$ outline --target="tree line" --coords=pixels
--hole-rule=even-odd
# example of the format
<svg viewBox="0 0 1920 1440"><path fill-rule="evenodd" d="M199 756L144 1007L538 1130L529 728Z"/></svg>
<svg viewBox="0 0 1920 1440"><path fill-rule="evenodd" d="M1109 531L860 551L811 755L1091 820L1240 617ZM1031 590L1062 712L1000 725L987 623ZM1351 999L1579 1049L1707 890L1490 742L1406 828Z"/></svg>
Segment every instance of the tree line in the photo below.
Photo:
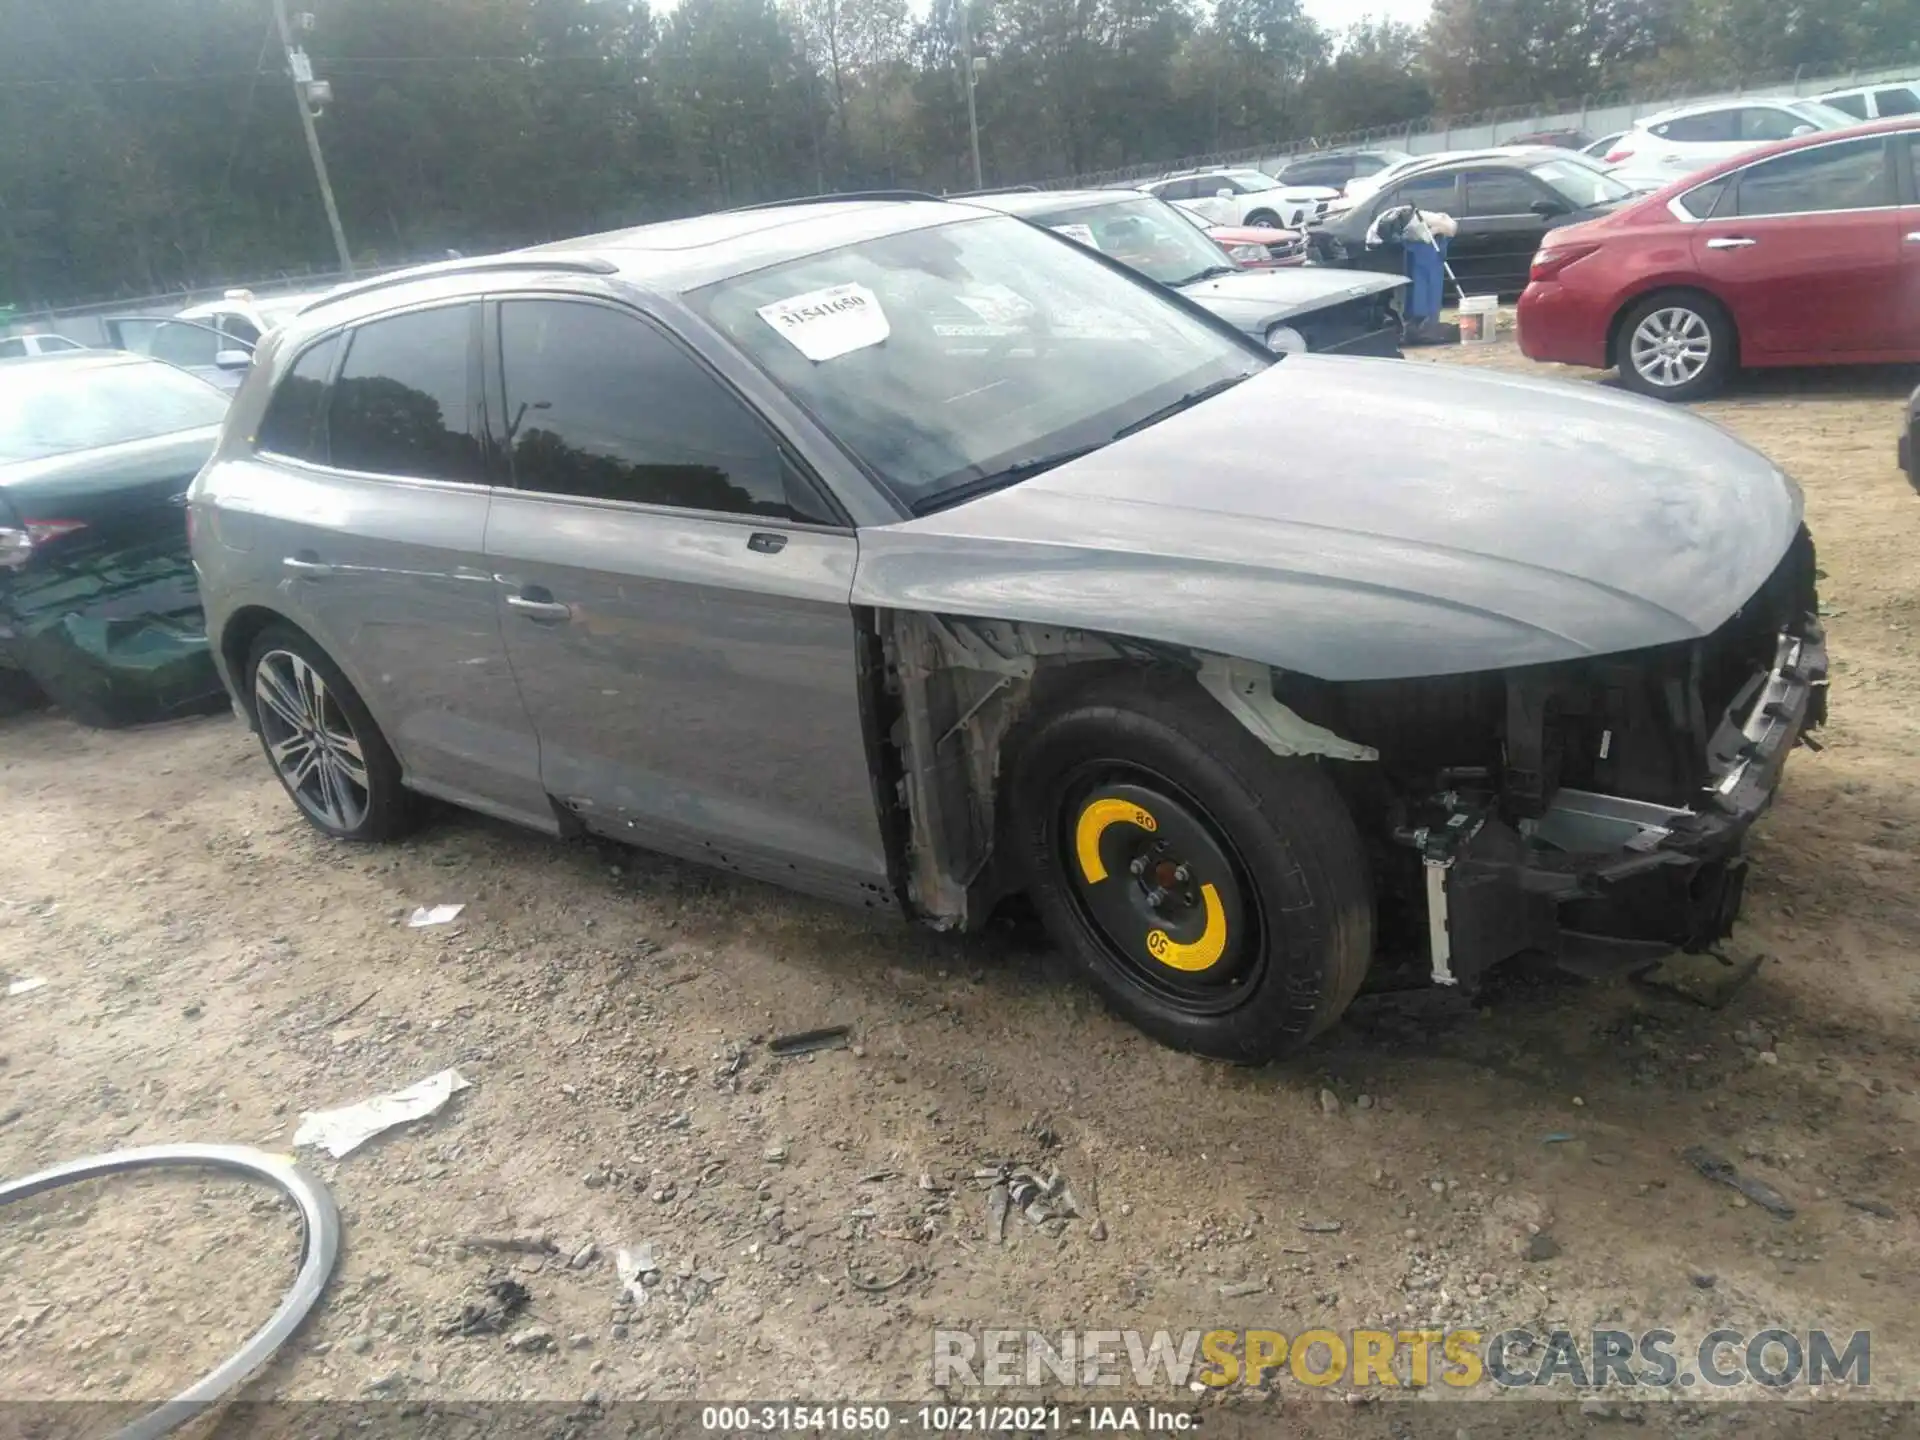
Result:
<svg viewBox="0 0 1920 1440"><path fill-rule="evenodd" d="M968 4L983 166L988 184L1020 182L1504 106L1668 84L1693 88L1801 67L1920 61L1920 0L1436 0L1424 27L1369 21L1330 35L1293 0L703 0L652 9L645 0L287 0L306 50L335 97L318 124L355 262L370 265L520 244L787 195L876 186L963 190L972 184L958 5ZM332 250L267 0L0 0L0 303L47 304L164 290L332 264Z"/></svg>

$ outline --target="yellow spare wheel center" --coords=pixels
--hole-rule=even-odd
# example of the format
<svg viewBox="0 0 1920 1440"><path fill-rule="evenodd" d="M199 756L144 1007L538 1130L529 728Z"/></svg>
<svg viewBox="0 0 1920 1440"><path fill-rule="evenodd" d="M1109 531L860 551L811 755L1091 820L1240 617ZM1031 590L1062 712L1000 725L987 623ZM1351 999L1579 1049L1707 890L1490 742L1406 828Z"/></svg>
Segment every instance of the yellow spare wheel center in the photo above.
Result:
<svg viewBox="0 0 1920 1440"><path fill-rule="evenodd" d="M1152 813L1134 801L1110 796L1091 800L1081 811L1075 829L1075 848L1081 872L1089 886L1107 881L1109 874L1102 851L1102 840L1109 828L1120 823L1151 834L1161 828ZM1226 949L1228 925L1220 895L1213 883L1203 883L1199 890L1205 918L1204 931L1196 938L1183 943L1172 938L1164 928L1152 928L1145 937L1146 948L1153 958L1170 968L1191 973L1205 971L1219 962ZM1147 862L1136 858L1133 873L1141 876Z"/></svg>

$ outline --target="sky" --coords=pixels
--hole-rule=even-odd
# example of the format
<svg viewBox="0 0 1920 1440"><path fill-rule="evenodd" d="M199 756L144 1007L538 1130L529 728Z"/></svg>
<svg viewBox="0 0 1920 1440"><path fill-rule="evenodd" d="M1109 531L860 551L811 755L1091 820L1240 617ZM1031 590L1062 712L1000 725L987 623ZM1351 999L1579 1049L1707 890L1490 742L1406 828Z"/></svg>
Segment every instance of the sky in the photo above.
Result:
<svg viewBox="0 0 1920 1440"><path fill-rule="evenodd" d="M1363 18L1381 18L1418 25L1425 22L1431 9L1431 0L1305 0L1304 8L1311 17L1325 28L1337 33Z"/></svg>

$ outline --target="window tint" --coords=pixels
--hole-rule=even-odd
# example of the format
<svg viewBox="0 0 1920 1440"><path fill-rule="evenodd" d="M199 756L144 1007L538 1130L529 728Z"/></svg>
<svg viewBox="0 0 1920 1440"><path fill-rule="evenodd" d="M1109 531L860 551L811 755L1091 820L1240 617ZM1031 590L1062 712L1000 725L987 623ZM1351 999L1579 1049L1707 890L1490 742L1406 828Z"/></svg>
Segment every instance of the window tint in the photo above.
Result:
<svg viewBox="0 0 1920 1440"><path fill-rule="evenodd" d="M1799 150L1753 165L1741 173L1735 213L1748 216L1773 215L1868 208L1892 204L1891 176L1885 161L1885 147L1880 137Z"/></svg>
<svg viewBox="0 0 1920 1440"><path fill-rule="evenodd" d="M211 367L221 347L220 337L216 331L206 325L189 321L162 322L155 327L147 353L156 359L184 367Z"/></svg>
<svg viewBox="0 0 1920 1440"><path fill-rule="evenodd" d="M338 337L329 337L303 352L277 389L260 424L257 439L258 449L317 463L327 463L326 437L321 427L328 382L339 343Z"/></svg>
<svg viewBox="0 0 1920 1440"><path fill-rule="evenodd" d="M718 512L796 518L786 499L786 465L770 434L742 404L673 343L638 319L598 305L557 301L509 301L500 306L503 421L516 486L526 490Z"/></svg>
<svg viewBox="0 0 1920 1440"><path fill-rule="evenodd" d="M1652 128L1652 133L1662 138L1682 143L1705 143L1730 141L1736 138L1735 111L1721 110L1677 118Z"/></svg>
<svg viewBox="0 0 1920 1440"><path fill-rule="evenodd" d="M1767 107L1747 106L1739 110L1739 139L1749 141L1772 141L1790 138L1798 130L1816 128L1808 118L1789 111Z"/></svg>
<svg viewBox="0 0 1920 1440"><path fill-rule="evenodd" d="M1524 174L1509 170L1485 170L1468 172L1465 177L1465 216L1477 217L1514 216L1527 214L1532 203L1547 198Z"/></svg>
<svg viewBox="0 0 1920 1440"><path fill-rule="evenodd" d="M1296 162L1287 166L1280 172L1280 178L1287 184L1339 186L1357 171L1351 159L1335 158Z"/></svg>
<svg viewBox="0 0 1920 1440"><path fill-rule="evenodd" d="M1884 117L1920 113L1920 93L1911 87L1897 87L1878 91L1875 97L1878 116Z"/></svg>
<svg viewBox="0 0 1920 1440"><path fill-rule="evenodd" d="M1456 176L1450 172L1446 174L1415 177L1394 188L1387 197L1383 208L1404 204L1411 204L1423 209L1451 212L1456 208Z"/></svg>
<svg viewBox="0 0 1920 1440"><path fill-rule="evenodd" d="M24 357L27 353L25 340L17 338L0 339L0 358L15 358Z"/></svg>
<svg viewBox="0 0 1920 1440"><path fill-rule="evenodd" d="M1698 186L1677 198L1680 206L1697 219L1707 219L1713 212L1716 204L1727 188L1729 181L1725 176Z"/></svg>
<svg viewBox="0 0 1920 1440"><path fill-rule="evenodd" d="M250 350L256 346L260 337L260 329L243 315L229 313L221 317L219 327L223 333L244 343L245 348Z"/></svg>
<svg viewBox="0 0 1920 1440"><path fill-rule="evenodd" d="M1831 106L1859 119L1868 119L1867 97L1862 93L1824 97L1822 103Z"/></svg>
<svg viewBox="0 0 1920 1440"><path fill-rule="evenodd" d="M468 379L472 307L463 305L418 312L364 324L351 333L347 356L332 393L327 424L332 466L371 473L464 481L481 480L478 451L469 429Z"/></svg>

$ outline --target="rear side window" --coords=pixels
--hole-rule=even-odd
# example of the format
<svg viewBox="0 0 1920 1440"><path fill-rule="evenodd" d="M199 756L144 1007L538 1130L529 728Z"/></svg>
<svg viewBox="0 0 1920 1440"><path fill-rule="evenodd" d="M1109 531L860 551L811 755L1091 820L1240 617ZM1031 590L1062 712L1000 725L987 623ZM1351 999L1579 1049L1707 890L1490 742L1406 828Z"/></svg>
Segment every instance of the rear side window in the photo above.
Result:
<svg viewBox="0 0 1920 1440"><path fill-rule="evenodd" d="M1867 97L1863 94L1856 93L1826 97L1820 102L1863 120L1868 118Z"/></svg>
<svg viewBox="0 0 1920 1440"><path fill-rule="evenodd" d="M257 438L257 449L318 464L327 462L326 436L322 424L328 383L339 346L339 337L332 335L303 352L276 390L260 423Z"/></svg>
<svg viewBox="0 0 1920 1440"><path fill-rule="evenodd" d="M1775 141L1792 137L1797 131L1816 129L1805 117L1789 111L1767 107L1747 106L1740 110L1739 139L1746 141Z"/></svg>
<svg viewBox="0 0 1920 1440"><path fill-rule="evenodd" d="M514 484L522 490L723 513L797 519L786 490L788 467L770 433L743 404L674 343L640 319L603 306L576 301L504 301L500 307L503 424Z"/></svg>
<svg viewBox="0 0 1920 1440"><path fill-rule="evenodd" d="M1857 210L1892 204L1891 176L1882 139L1876 137L1797 150L1754 165L1741 172L1734 214L1753 216Z"/></svg>
<svg viewBox="0 0 1920 1440"><path fill-rule="evenodd" d="M1920 93L1911 87L1896 87L1878 91L1875 97L1879 117L1897 116L1920 113Z"/></svg>
<svg viewBox="0 0 1920 1440"><path fill-rule="evenodd" d="M460 305L406 314L365 324L351 332L348 351L329 402L326 419L332 467L395 476L478 482L482 479L479 452L470 424L469 375L473 305Z"/></svg>
<svg viewBox="0 0 1920 1440"><path fill-rule="evenodd" d="M0 339L0 358L15 358L24 357L27 353L25 340L16 338Z"/></svg>
<svg viewBox="0 0 1920 1440"><path fill-rule="evenodd" d="M1735 111L1721 110L1677 118L1652 127L1651 133L1661 138L1682 143L1710 143L1736 140Z"/></svg>
<svg viewBox="0 0 1920 1440"><path fill-rule="evenodd" d="M1416 177L1395 188L1382 208L1390 208L1395 205L1410 204L1426 210L1452 212L1456 207L1456 175L1450 174Z"/></svg>

